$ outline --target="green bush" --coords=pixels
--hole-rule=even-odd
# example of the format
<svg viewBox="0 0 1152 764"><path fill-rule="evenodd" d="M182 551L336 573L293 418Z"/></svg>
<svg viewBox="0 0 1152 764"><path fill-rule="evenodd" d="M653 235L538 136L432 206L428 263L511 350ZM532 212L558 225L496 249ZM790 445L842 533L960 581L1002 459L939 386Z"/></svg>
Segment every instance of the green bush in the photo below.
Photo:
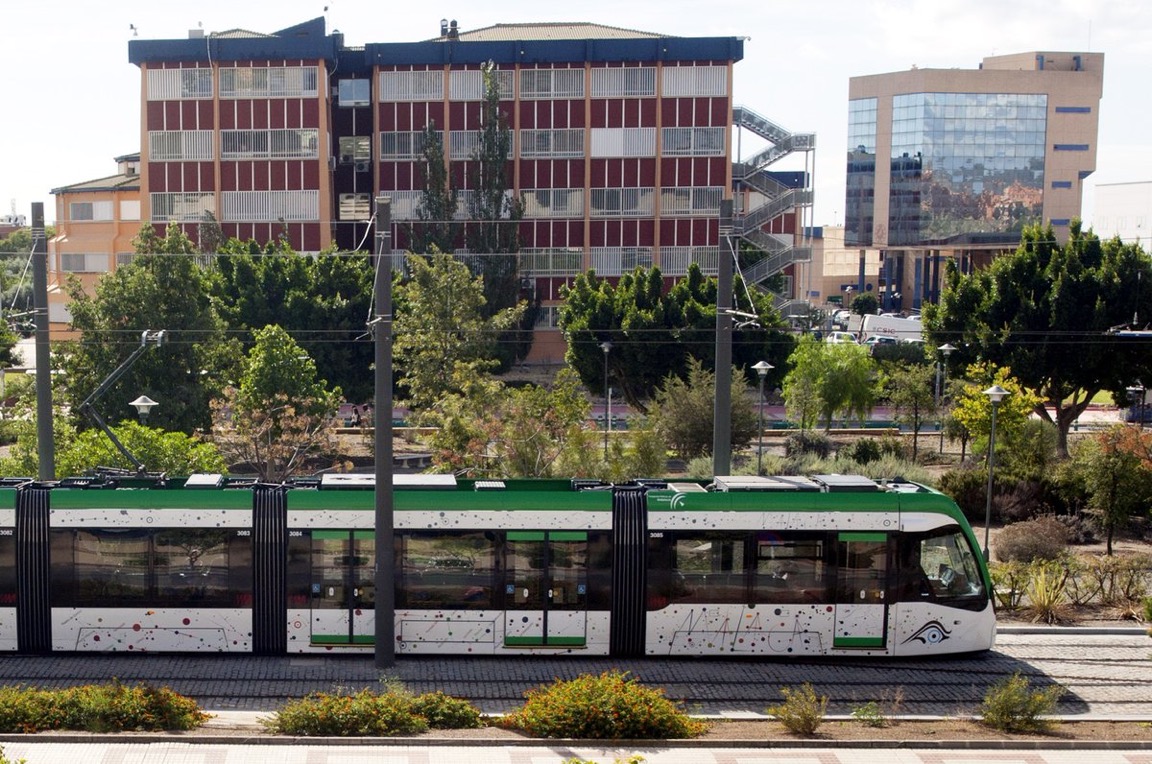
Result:
<svg viewBox="0 0 1152 764"><path fill-rule="evenodd" d="M787 456L792 457L809 454L823 458L827 458L832 450L830 438L825 434L811 430L801 430L788 435L785 446Z"/></svg>
<svg viewBox="0 0 1152 764"><path fill-rule="evenodd" d="M881 451L879 443L875 440L871 438L861 438L839 450L838 456L849 458L860 464L866 464L878 460L881 455Z"/></svg>
<svg viewBox="0 0 1152 764"><path fill-rule="evenodd" d="M939 480L939 490L952 498L970 522L983 523L985 518L988 474L983 468L971 467L962 467L944 473Z"/></svg>
<svg viewBox="0 0 1152 764"><path fill-rule="evenodd" d="M426 719L430 729L470 729L483 727L480 711L468 701L450 696L440 691L436 691L415 696L413 705L415 712Z"/></svg>
<svg viewBox="0 0 1152 764"><path fill-rule="evenodd" d="M993 545L997 560L1031 562L1035 560L1055 560L1067 551L1068 543L1068 534L1066 526L1050 515L1008 525L999 532Z"/></svg>
<svg viewBox="0 0 1152 764"><path fill-rule="evenodd" d="M766 712L781 722L787 730L795 734L806 735L814 734L823 721L828 701L828 696L817 696L812 685L806 682L798 688L782 687L781 692L783 700L780 704L768 707Z"/></svg>
<svg viewBox="0 0 1152 764"><path fill-rule="evenodd" d="M887 726L888 721L879 703L874 701L870 701L852 710L851 716L865 726L872 728L882 728Z"/></svg>
<svg viewBox="0 0 1152 764"><path fill-rule="evenodd" d="M550 685L533 689L527 692L525 706L501 719L501 726L522 730L535 737L602 739L676 739L697 737L706 729L706 725L689 717L676 704L664 697L663 691L642 686L625 672L611 671L596 676L584 675L571 680L558 680Z"/></svg>
<svg viewBox="0 0 1152 764"><path fill-rule="evenodd" d="M179 695L167 688L156 689L146 685L127 686L115 681L107 685L91 685L52 691L15 687L0 688L0 732L15 732L28 733L46 730L83 730L91 732L190 730L201 726L209 717L193 700Z"/></svg>
<svg viewBox="0 0 1152 764"><path fill-rule="evenodd" d="M1051 713L1065 689L1057 684L1041 690L1032 690L1028 679L1018 673L991 686L981 705L982 724L1004 732L1043 732L1050 728L1051 721L1039 717Z"/></svg>
<svg viewBox="0 0 1152 764"><path fill-rule="evenodd" d="M393 692L375 693L365 690L353 695L313 693L302 699L289 702L272 717L261 721L272 733L305 736L363 736L382 737L417 734L427 731L429 725L427 719L416 712L414 698L406 692Z"/></svg>

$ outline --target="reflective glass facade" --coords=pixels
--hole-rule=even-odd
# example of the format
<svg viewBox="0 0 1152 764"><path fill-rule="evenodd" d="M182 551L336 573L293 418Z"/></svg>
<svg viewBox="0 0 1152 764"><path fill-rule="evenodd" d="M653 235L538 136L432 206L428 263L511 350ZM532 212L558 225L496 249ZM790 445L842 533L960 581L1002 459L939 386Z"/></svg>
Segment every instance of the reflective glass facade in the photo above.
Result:
<svg viewBox="0 0 1152 764"><path fill-rule="evenodd" d="M919 93L894 96L893 103L888 233L889 246L914 246L927 244L1012 242L1025 224L1041 221L1044 183L1047 95L1041 94Z"/></svg>
<svg viewBox="0 0 1152 764"><path fill-rule="evenodd" d="M845 213L845 244L849 246L871 246L874 214L876 147L877 98L864 98L849 101L848 142Z"/></svg>

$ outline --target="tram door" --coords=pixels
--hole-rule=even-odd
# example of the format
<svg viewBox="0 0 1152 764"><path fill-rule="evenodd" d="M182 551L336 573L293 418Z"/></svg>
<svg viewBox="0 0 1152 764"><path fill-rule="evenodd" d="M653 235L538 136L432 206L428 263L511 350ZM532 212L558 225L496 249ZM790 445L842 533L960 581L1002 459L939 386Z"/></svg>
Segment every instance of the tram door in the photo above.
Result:
<svg viewBox="0 0 1152 764"><path fill-rule="evenodd" d="M885 598L889 565L888 538L887 533L857 532L843 532L838 534L837 555L837 578L833 643L834 648L883 648L886 643L887 605Z"/></svg>
<svg viewBox="0 0 1152 764"><path fill-rule="evenodd" d="M313 644L362 645L374 643L375 555L373 531L312 531L311 637Z"/></svg>
<svg viewBox="0 0 1152 764"><path fill-rule="evenodd" d="M512 647L546 646L561 647L580 647L586 644L587 532L509 532L506 538L504 563L505 627L504 645Z"/></svg>

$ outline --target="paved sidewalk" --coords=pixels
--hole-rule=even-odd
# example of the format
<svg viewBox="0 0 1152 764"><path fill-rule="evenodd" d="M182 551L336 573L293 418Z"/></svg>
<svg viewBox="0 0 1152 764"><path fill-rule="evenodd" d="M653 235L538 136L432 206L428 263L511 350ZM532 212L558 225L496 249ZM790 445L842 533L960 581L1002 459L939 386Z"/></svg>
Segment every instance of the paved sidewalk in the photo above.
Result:
<svg viewBox="0 0 1152 764"><path fill-rule="evenodd" d="M434 746L404 744L380 746L326 744L258 745L196 745L178 742L62 744L61 743L6 743L3 750L11 758L27 758L29 764L72 764L92 762L107 764L369 764L559 764L573 758L609 764L638 753L646 764L1000 764L1152 764L1152 752L1083 750L1046 751L874 748L733 748L686 746L672 748L652 746L613 747L555 744L510 747Z"/></svg>

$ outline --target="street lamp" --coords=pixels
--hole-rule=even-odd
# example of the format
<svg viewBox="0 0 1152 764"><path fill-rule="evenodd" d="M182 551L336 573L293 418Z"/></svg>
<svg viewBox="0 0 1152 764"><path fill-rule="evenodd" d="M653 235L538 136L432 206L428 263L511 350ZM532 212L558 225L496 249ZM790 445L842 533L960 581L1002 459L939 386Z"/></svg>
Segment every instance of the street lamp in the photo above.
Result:
<svg viewBox="0 0 1152 764"><path fill-rule="evenodd" d="M983 552L985 561L989 561L989 538L994 470L995 464L995 441L996 419L997 410L1000 402L1011 393L998 385L994 385L982 392L990 398L991 407L990 436L988 458L988 479L986 495L986 504L984 538L984 547Z"/></svg>
<svg viewBox="0 0 1152 764"><path fill-rule="evenodd" d="M943 413L940 409L946 398L947 368L947 363L950 356L957 348L947 342L936 349L944 356L939 366L941 373L937 375L939 384L936 404L938 409L939 423L939 434L940 440L939 453L943 453L944 438Z"/></svg>
<svg viewBox="0 0 1152 764"><path fill-rule="evenodd" d="M612 348L612 343L608 341L600 343L600 348L603 352L604 360L604 389L605 411L604 450L604 459L606 463L608 459L608 446L610 425L609 410L609 370L608 365L609 353Z"/></svg>
<svg viewBox="0 0 1152 764"><path fill-rule="evenodd" d="M774 367L770 364L764 361L759 361L751 367L757 372L759 379L759 402L758 409L759 415L757 461L757 475L762 475L763 439L763 414L765 381L768 373Z"/></svg>
<svg viewBox="0 0 1152 764"><path fill-rule="evenodd" d="M151 409L158 405L158 403L145 395L141 395L128 404L136 409L141 425L146 424Z"/></svg>

